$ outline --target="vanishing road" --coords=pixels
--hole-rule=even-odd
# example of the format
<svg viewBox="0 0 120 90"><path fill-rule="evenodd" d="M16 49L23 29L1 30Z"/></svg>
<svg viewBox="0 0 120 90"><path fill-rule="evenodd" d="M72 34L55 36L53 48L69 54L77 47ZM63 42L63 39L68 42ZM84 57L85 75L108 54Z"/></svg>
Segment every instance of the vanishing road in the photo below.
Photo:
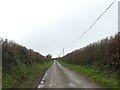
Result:
<svg viewBox="0 0 120 90"><path fill-rule="evenodd" d="M38 88L101 88L100 86L93 81L92 81L89 79L77 73L66 68L59 63L60 62L54 61L53 65L48 69L46 73L42 79L43 80L39 83Z"/></svg>

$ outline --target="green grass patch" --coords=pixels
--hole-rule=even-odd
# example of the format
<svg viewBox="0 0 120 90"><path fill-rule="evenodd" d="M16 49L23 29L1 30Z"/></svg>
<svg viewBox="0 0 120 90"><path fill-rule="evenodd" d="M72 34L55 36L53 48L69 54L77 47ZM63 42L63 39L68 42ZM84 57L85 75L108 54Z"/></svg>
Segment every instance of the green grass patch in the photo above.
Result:
<svg viewBox="0 0 120 90"><path fill-rule="evenodd" d="M2 78L2 88L30 88L32 84L32 83L38 75L42 74L45 70L46 70L52 65L53 61L48 61L50 62L45 62L41 64L35 64L29 67L25 66L26 65L21 65L19 69L18 68L14 68L12 71L8 72L4 72Z"/></svg>
<svg viewBox="0 0 120 90"><path fill-rule="evenodd" d="M101 85L106 88L112 88L116 90L120 90L120 86L118 85L118 81L115 76L115 74L111 75L110 75L105 71L99 69L99 68L92 66L86 66L78 65L70 64L62 62L60 62L63 66L68 67L68 68L81 74L92 79L93 80L97 83Z"/></svg>

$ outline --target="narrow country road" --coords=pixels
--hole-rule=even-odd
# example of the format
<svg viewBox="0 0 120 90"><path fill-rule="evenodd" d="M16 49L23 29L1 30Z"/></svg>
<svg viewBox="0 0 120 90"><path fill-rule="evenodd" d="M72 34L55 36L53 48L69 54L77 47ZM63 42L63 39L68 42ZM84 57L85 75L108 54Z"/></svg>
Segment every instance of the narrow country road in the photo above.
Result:
<svg viewBox="0 0 120 90"><path fill-rule="evenodd" d="M60 62L54 61L53 65L48 69L46 73L42 79L42 80L38 86L38 88L102 88L98 85L93 81L92 81L89 79L77 73L66 68L59 63Z"/></svg>

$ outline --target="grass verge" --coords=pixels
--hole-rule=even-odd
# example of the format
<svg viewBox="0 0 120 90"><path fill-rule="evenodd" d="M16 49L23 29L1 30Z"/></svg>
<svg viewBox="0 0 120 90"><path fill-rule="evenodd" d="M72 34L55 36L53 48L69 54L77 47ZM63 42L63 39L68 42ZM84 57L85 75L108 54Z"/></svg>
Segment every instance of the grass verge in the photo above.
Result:
<svg viewBox="0 0 120 90"><path fill-rule="evenodd" d="M120 90L120 86L118 85L118 81L115 77L115 75L110 75L105 72L107 71L100 70L100 69L93 66L86 66L78 65L70 64L62 62L60 62L63 66L67 67L72 70L81 74L88 77L93 80L97 83L103 86L104 87L109 88L113 88L113 90Z"/></svg>
<svg viewBox="0 0 120 90"><path fill-rule="evenodd" d="M53 61L48 61L50 62L45 62L41 64L37 64L30 66L32 67L27 67L23 65L21 66L20 66L19 70L15 68L15 69L8 73L3 73L2 80L2 88L30 88L32 84L32 83L37 76L41 74L46 70L52 65Z"/></svg>

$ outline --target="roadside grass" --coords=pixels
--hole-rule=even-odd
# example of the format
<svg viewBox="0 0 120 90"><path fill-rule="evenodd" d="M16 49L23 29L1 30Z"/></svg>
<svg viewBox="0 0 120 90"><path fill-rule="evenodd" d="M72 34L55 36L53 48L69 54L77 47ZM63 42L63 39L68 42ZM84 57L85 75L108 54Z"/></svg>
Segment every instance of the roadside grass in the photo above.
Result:
<svg viewBox="0 0 120 90"><path fill-rule="evenodd" d="M81 74L87 77L88 77L93 80L97 83L106 88L112 88L114 90L120 90L120 86L118 85L118 81L116 77L116 74L110 75L107 73L105 72L107 71L100 70L100 69L93 66L87 66L77 65L65 63L60 61L60 62L63 66L67 67L72 70Z"/></svg>
<svg viewBox="0 0 120 90"><path fill-rule="evenodd" d="M21 65L18 71L17 67L16 69L15 67L14 70L13 70L8 73L3 73L2 80L2 88L31 88L32 83L38 75L42 74L45 70L46 70L52 65L53 61L47 61L49 62L45 62L41 64L37 64L33 65L30 67L26 67L25 65Z"/></svg>

